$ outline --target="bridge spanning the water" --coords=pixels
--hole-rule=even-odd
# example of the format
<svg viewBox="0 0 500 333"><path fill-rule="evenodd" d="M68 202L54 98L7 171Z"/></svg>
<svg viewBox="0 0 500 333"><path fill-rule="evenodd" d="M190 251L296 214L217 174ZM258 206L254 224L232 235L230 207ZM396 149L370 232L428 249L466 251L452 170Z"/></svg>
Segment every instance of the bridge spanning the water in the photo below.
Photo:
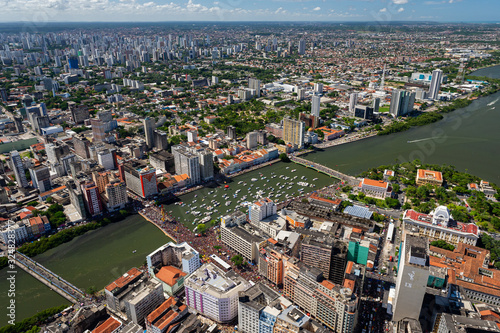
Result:
<svg viewBox="0 0 500 333"><path fill-rule="evenodd" d="M88 300L87 295L78 288L61 277L46 268L32 259L19 252L15 252L15 261L16 265L25 271L72 303L84 303Z"/></svg>
<svg viewBox="0 0 500 333"><path fill-rule="evenodd" d="M290 160L295 163L299 164L325 174L332 177L339 179L346 184L353 186L358 186L360 181L358 178L350 176L333 169L327 167L321 164L311 161L295 156L290 156Z"/></svg>

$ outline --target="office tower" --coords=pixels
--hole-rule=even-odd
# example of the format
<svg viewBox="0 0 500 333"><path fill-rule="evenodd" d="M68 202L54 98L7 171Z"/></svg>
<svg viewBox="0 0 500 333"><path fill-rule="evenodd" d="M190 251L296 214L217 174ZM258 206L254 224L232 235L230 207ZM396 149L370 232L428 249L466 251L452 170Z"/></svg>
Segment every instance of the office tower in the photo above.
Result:
<svg viewBox="0 0 500 333"><path fill-rule="evenodd" d="M297 89L297 100L301 100L305 99L305 96L306 90L302 88L298 88L300 89Z"/></svg>
<svg viewBox="0 0 500 333"><path fill-rule="evenodd" d="M395 117L397 117L405 115L412 111L414 105L416 93L403 90L394 89L391 96L390 113Z"/></svg>
<svg viewBox="0 0 500 333"><path fill-rule="evenodd" d="M4 88L0 88L0 99L5 103L7 103L8 99L8 94L6 89Z"/></svg>
<svg viewBox="0 0 500 333"><path fill-rule="evenodd" d="M304 122L297 120L292 119L289 117L285 117L283 121L283 139L286 144L292 144L296 148L300 149L303 148L304 144L305 126Z"/></svg>
<svg viewBox="0 0 500 333"><path fill-rule="evenodd" d="M21 187L25 188L29 186L29 184L26 178L26 176L24 167L22 159L18 151L16 150L15 150L10 153L11 155L11 160L12 168L13 168L18 186Z"/></svg>
<svg viewBox="0 0 500 333"><path fill-rule="evenodd" d="M105 185L105 192L107 200L107 209L110 211L126 208L125 207L128 202L127 190L125 182L121 181L116 178L109 183Z"/></svg>
<svg viewBox="0 0 500 333"><path fill-rule="evenodd" d="M228 126L227 130L227 134L230 139L232 140L236 140L237 136L236 132L236 128L233 126Z"/></svg>
<svg viewBox="0 0 500 333"><path fill-rule="evenodd" d="M70 69L78 69L79 67L78 58L76 57L68 57L67 61L68 61L69 70Z"/></svg>
<svg viewBox="0 0 500 333"><path fill-rule="evenodd" d="M40 192L41 193L43 193L51 189L51 187L50 172L48 167L40 164L40 165L34 167L29 169L30 174L33 185L33 187L37 188Z"/></svg>
<svg viewBox="0 0 500 333"><path fill-rule="evenodd" d="M103 142L105 138L105 124L102 120L94 118L90 120L91 126L92 128L93 142Z"/></svg>
<svg viewBox="0 0 500 333"><path fill-rule="evenodd" d="M123 167L126 184L128 189L143 198L147 198L157 194L158 193L156 173L156 169L148 166L144 163L138 162L128 162L130 163L125 163Z"/></svg>
<svg viewBox="0 0 500 333"><path fill-rule="evenodd" d="M90 158L90 154L89 149L91 144L83 135L79 134L73 136L73 143L75 151L75 153L79 156L84 159L86 159Z"/></svg>
<svg viewBox="0 0 500 333"><path fill-rule="evenodd" d="M146 143L149 149L153 148L154 144L154 138L153 136L155 127L155 123L154 118L148 117L146 117L143 121L144 130L146 141Z"/></svg>
<svg viewBox="0 0 500 333"><path fill-rule="evenodd" d="M302 38L299 42L298 47L298 51L299 55L303 55L305 54L306 44L304 40Z"/></svg>
<svg viewBox="0 0 500 333"><path fill-rule="evenodd" d="M155 153L151 153L149 156L149 161L150 163L154 168L162 170L167 172L171 174L175 174L175 162L174 155L164 150L162 150Z"/></svg>
<svg viewBox="0 0 500 333"><path fill-rule="evenodd" d="M354 113L355 107L357 103L358 97L358 93L351 93L350 96L349 107L349 111L350 113Z"/></svg>
<svg viewBox="0 0 500 333"><path fill-rule="evenodd" d="M255 97L260 97L260 87L261 81L253 78L249 78L248 83L249 89L255 90Z"/></svg>
<svg viewBox="0 0 500 333"><path fill-rule="evenodd" d="M406 234L405 238L400 250L400 259L398 263L398 276L397 276L394 302L393 321L396 322L409 317L418 321L425 293L429 275L429 242L427 238Z"/></svg>
<svg viewBox="0 0 500 333"><path fill-rule="evenodd" d="M168 136L166 132L157 129L153 131L154 140L154 147L160 150L167 150L168 148Z"/></svg>
<svg viewBox="0 0 500 333"><path fill-rule="evenodd" d="M106 170L111 170L115 169L115 165L113 152L108 149L102 149L97 152L97 160L100 166L101 166Z"/></svg>
<svg viewBox="0 0 500 333"><path fill-rule="evenodd" d="M75 207L76 210L82 219L86 219L87 215L85 207L85 201L80 187L78 186L77 185L73 179L71 179L66 182L66 186L69 192L70 200L71 204Z"/></svg>
<svg viewBox="0 0 500 333"><path fill-rule="evenodd" d="M320 96L312 96L311 113L314 117L319 118L320 112L320 100L321 100Z"/></svg>
<svg viewBox="0 0 500 333"><path fill-rule="evenodd" d="M258 225L260 221L264 219L277 213L277 209L275 204L272 200L268 198L264 198L256 202L249 206L249 217L250 223L255 224L253 225Z"/></svg>
<svg viewBox="0 0 500 333"><path fill-rule="evenodd" d="M439 99L438 98L440 87L443 75L443 71L439 69L437 69L432 72L432 76L429 91L429 98L435 100Z"/></svg>
<svg viewBox="0 0 500 333"><path fill-rule="evenodd" d="M219 323L227 323L233 320L238 314L238 298L239 292L244 291L250 287L250 283L233 271L226 272L211 263L207 263L202 266L187 278L184 283L185 289L186 304L191 308L197 311L207 317Z"/></svg>
<svg viewBox="0 0 500 333"><path fill-rule="evenodd" d="M23 121L22 117L20 117L14 116L14 120L16 128L16 131L17 129L18 133L22 133L24 132L24 128L22 122Z"/></svg>
<svg viewBox="0 0 500 333"><path fill-rule="evenodd" d="M374 113L378 113L379 112L380 102L380 98L375 98L373 101L373 106L372 104L373 111Z"/></svg>
<svg viewBox="0 0 500 333"><path fill-rule="evenodd" d="M80 124L90 117L89 111L87 106L82 104L77 106L75 102L70 101L69 103L68 101L68 107L70 111L73 120L76 124Z"/></svg>
<svg viewBox="0 0 500 333"><path fill-rule="evenodd" d="M214 158L212 152L206 149L200 149L195 152L198 156L199 157L200 169L200 176L203 181L207 181L213 179L214 177Z"/></svg>
<svg viewBox="0 0 500 333"><path fill-rule="evenodd" d="M246 148L248 149L252 149L256 147L257 147L257 142L258 132L256 131L251 131L253 132L249 132L246 136Z"/></svg>
<svg viewBox="0 0 500 333"><path fill-rule="evenodd" d="M282 309L282 303L285 299L277 293L262 283L257 283L245 291L239 292L238 307L238 330L247 333L272 333L274 324L278 315ZM288 304L283 304L283 307L293 305L288 300Z"/></svg>
<svg viewBox="0 0 500 333"><path fill-rule="evenodd" d="M318 93L323 93L323 89L324 85L321 83L314 83L314 91Z"/></svg>
<svg viewBox="0 0 500 333"><path fill-rule="evenodd" d="M192 184L198 184L201 180L200 161L200 157L196 154L189 150L185 147L181 145L177 145L172 147L172 152L174 156L175 170L177 175L186 174L189 176Z"/></svg>
<svg viewBox="0 0 500 333"><path fill-rule="evenodd" d="M103 213L103 208L98 188L93 181L88 181L81 184L84 201L88 212L90 216L95 216Z"/></svg>
<svg viewBox="0 0 500 333"><path fill-rule="evenodd" d="M347 253L347 247L343 243L335 241L333 238L320 234L307 236L301 244L301 259L306 265L320 269L324 277L330 280L336 284L342 284L345 269Z"/></svg>
<svg viewBox="0 0 500 333"><path fill-rule="evenodd" d="M110 172L109 172L96 171L92 172L92 178L97 187L98 187L99 193L103 193L105 190L105 186L109 183L110 179Z"/></svg>
<svg viewBox="0 0 500 333"><path fill-rule="evenodd" d="M42 133L42 129L50 126L50 120L48 116L40 116L38 117L34 117L36 123L35 127L37 131L37 132Z"/></svg>
<svg viewBox="0 0 500 333"><path fill-rule="evenodd" d="M354 111L354 116L357 117L365 119L372 119L374 111L373 108L365 105L356 105Z"/></svg>

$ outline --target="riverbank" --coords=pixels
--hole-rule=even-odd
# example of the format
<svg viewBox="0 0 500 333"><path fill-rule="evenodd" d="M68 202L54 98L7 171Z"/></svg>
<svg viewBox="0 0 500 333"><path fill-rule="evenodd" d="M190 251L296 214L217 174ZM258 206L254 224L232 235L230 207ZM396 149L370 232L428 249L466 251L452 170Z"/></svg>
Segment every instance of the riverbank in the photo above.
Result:
<svg viewBox="0 0 500 333"><path fill-rule="evenodd" d="M144 213L140 212L139 211L139 215L140 215L146 220L151 223L160 230L168 237L172 239L176 244L178 239L171 234L166 231L166 230L156 223L146 215Z"/></svg>

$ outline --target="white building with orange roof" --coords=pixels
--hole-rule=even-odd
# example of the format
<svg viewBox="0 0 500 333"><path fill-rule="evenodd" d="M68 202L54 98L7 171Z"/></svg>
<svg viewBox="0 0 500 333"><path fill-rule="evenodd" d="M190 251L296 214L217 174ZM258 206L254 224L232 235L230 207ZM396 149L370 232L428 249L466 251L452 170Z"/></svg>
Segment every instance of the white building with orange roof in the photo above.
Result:
<svg viewBox="0 0 500 333"><path fill-rule="evenodd" d="M422 169L418 169L417 172L416 180L416 184L419 186L428 184L433 185L441 186L443 183L443 177L441 172L437 171L428 170Z"/></svg>
<svg viewBox="0 0 500 333"><path fill-rule="evenodd" d="M392 188L390 187L390 183L383 181L375 180L364 178L359 185L361 191L367 196L379 199L384 199L392 196Z"/></svg>

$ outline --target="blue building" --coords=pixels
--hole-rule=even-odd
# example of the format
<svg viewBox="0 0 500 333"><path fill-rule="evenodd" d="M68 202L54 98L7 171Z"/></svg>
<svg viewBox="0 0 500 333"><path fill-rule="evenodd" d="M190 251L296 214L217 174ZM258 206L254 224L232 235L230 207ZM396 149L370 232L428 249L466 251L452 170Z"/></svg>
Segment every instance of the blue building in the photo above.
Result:
<svg viewBox="0 0 500 333"><path fill-rule="evenodd" d="M77 69L79 68L78 63L78 58L74 57L69 57L68 60L68 64L70 69Z"/></svg>

